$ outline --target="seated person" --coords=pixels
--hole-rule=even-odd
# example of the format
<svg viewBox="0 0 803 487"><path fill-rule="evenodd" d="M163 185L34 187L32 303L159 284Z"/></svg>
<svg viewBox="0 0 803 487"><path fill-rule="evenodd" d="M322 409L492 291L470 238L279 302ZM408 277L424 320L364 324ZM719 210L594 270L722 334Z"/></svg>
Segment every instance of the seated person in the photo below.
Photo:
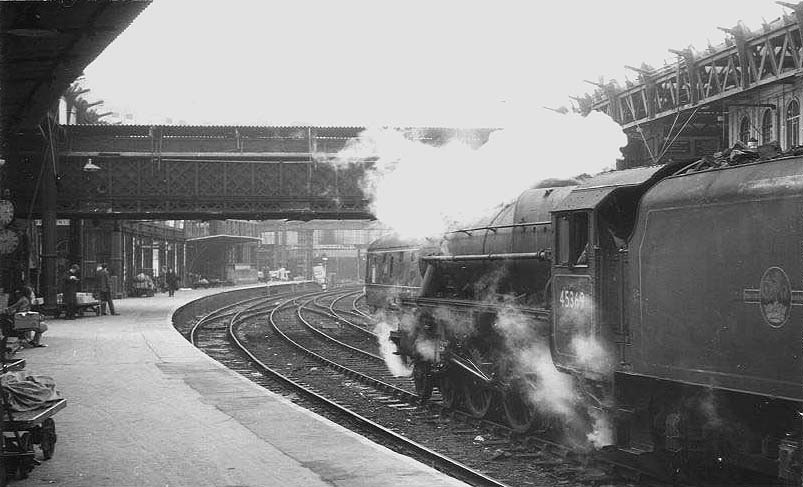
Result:
<svg viewBox="0 0 803 487"><path fill-rule="evenodd" d="M2 310L2 327L3 333L9 336L13 334L14 324L14 317L15 313L29 312L34 299L34 295L33 290L29 287L23 286L16 291L14 295L14 303ZM33 347L44 347L47 345L41 344L41 337L46 328L46 324L40 323L38 328L34 328L34 335L30 342Z"/></svg>

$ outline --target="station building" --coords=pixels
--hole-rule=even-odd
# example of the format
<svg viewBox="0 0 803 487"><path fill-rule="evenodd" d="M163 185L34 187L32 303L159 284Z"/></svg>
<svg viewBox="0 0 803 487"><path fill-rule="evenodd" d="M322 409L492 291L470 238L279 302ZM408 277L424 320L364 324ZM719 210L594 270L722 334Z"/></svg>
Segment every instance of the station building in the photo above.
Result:
<svg viewBox="0 0 803 487"><path fill-rule="evenodd" d="M290 276L314 279L316 271L324 273L326 283L330 285L361 282L365 272L365 251L371 242L390 231L380 223L375 221L332 221L321 220L306 222L280 221L261 223L261 244L258 248L258 267L266 276L269 271L284 269L289 272Z"/></svg>
<svg viewBox="0 0 803 487"><path fill-rule="evenodd" d="M73 262L82 266L83 290L91 292L95 287L94 276L99 263L107 263L112 271L112 289L117 298L140 294L135 290L136 275L148 275L157 286L161 285L166 268L172 268L179 277L181 286L190 287L256 283L269 280L272 272L275 279L314 279L316 271L322 271L328 284L360 282L364 273L365 259L364 250L371 241L389 231L376 221L317 221L305 222L232 220L190 221L179 220L151 221L65 219L57 221L58 273L62 276ZM37 285L40 269L41 221L36 220L26 233L27 248L19 250L30 252L27 269L19 269L19 280ZM284 270L280 277L275 273Z"/></svg>

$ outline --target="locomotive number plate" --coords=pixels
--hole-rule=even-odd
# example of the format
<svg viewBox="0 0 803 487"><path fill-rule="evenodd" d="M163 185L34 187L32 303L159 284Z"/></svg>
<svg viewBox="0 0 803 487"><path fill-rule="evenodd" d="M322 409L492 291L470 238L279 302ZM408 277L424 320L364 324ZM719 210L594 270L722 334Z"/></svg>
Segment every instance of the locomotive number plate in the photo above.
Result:
<svg viewBox="0 0 803 487"><path fill-rule="evenodd" d="M554 312L552 330L554 350L558 353L559 363L567 365L573 363L574 351L572 347L573 340L578 336L588 336L594 332L594 321L593 282L589 275L554 275L553 280L554 291L553 300L553 308Z"/></svg>
<svg viewBox="0 0 803 487"><path fill-rule="evenodd" d="M585 292L577 290L571 287L562 287L558 300L562 308L577 309L582 309L588 307L590 301L588 296Z"/></svg>

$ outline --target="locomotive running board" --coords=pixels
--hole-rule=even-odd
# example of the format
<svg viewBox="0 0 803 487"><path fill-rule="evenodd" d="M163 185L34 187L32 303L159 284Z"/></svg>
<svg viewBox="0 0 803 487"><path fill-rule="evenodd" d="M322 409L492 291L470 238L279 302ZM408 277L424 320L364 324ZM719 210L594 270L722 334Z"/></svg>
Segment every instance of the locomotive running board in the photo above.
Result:
<svg viewBox="0 0 803 487"><path fill-rule="evenodd" d="M461 299L425 297L403 297L399 299L403 305L424 307L428 308L449 307L479 311L483 311L498 312L511 309L511 306L503 302L480 302ZM550 318L550 311L544 308L540 308L520 306L514 308L519 312L541 321L548 321Z"/></svg>
<svg viewBox="0 0 803 487"><path fill-rule="evenodd" d="M546 260L544 253L540 252L533 252L531 253L514 253L492 254L477 254L455 255L437 255L420 257L420 260L430 263L447 262L472 261L516 260L524 260L531 259Z"/></svg>

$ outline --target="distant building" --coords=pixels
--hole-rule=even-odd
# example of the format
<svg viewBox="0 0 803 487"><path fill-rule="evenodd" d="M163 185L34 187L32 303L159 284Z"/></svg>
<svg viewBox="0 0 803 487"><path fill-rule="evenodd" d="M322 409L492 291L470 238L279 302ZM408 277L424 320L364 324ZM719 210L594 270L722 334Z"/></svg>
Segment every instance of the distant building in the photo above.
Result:
<svg viewBox="0 0 803 487"><path fill-rule="evenodd" d="M245 275L247 268L256 280L260 272L265 276L278 276L278 272L290 279L297 278L312 279L323 273L324 282L331 284L361 281L364 271L365 249L369 243L390 230L375 221L327 221L321 220L306 222L225 220L227 221L186 222L189 261L188 272L226 280L232 279L234 269L239 269L240 275ZM217 239L219 243L228 242L229 246L216 249L208 247L213 241L212 236L229 237ZM193 242L211 242L204 248L193 246ZM233 237L247 237L256 239L238 241Z"/></svg>

